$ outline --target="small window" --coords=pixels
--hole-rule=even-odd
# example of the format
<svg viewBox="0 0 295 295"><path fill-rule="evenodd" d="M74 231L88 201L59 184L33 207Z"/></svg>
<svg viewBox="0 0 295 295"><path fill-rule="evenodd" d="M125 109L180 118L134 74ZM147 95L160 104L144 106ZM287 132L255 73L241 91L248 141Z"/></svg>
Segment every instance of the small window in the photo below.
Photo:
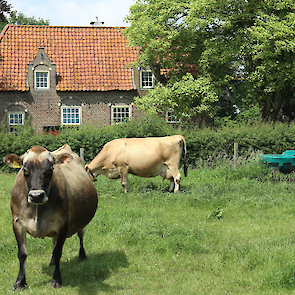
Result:
<svg viewBox="0 0 295 295"><path fill-rule="evenodd" d="M152 72L150 71L141 71L141 88L145 89L149 89L154 87L154 77Z"/></svg>
<svg viewBox="0 0 295 295"><path fill-rule="evenodd" d="M181 119L179 118L178 120L174 113L174 111L170 111L172 110L166 112L166 122L169 123L181 123Z"/></svg>
<svg viewBox="0 0 295 295"><path fill-rule="evenodd" d="M127 105L123 105L125 106L112 106L111 116L112 118L112 123L117 123L115 124L126 122L130 120L131 116L131 107Z"/></svg>
<svg viewBox="0 0 295 295"><path fill-rule="evenodd" d="M38 89L49 89L49 72L35 72L35 88Z"/></svg>
<svg viewBox="0 0 295 295"><path fill-rule="evenodd" d="M9 120L9 126L13 126L22 125L24 124L24 113L12 112L14 113L10 113L8 114Z"/></svg>
<svg viewBox="0 0 295 295"><path fill-rule="evenodd" d="M80 125L81 123L81 107L63 107L61 108L62 124L65 125Z"/></svg>

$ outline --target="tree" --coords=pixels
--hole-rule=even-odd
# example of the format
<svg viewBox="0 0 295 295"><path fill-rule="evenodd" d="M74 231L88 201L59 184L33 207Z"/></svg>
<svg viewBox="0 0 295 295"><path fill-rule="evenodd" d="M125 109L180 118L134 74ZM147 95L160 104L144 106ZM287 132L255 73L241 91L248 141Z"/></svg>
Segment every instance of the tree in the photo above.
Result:
<svg viewBox="0 0 295 295"><path fill-rule="evenodd" d="M181 81L181 77L187 72L186 65L197 68L196 79L205 78L212 82L211 90L219 94L228 89L235 94L232 98L235 104L243 107L257 103L259 103L262 119L275 121L282 104L290 102L294 95L295 77L294 59L295 55L295 4L293 0L268 1L260 0L253 1L241 0L175 0L139 0L130 8L130 12L126 19L132 25L124 31L130 44L139 49L138 65L144 66L148 65L152 67L157 76L160 68L174 69L170 73L170 78L175 81Z"/></svg>
<svg viewBox="0 0 295 295"><path fill-rule="evenodd" d="M7 1L5 0L0 0L0 31L2 30L4 26L8 23L7 16L11 14L12 5L7 3Z"/></svg>
<svg viewBox="0 0 295 295"><path fill-rule="evenodd" d="M265 10L256 21L255 26L249 27L249 34L252 39L252 49L254 53L252 53L248 68L249 75L248 77L254 86L261 112L262 117L269 118L273 121L277 118L278 113L282 105L286 103L290 103L294 97L294 78L295 72L294 68L295 54L295 43L294 39L295 35L294 31L295 27L295 12L294 14L295 4L291 0L288 6L288 1L276 1L272 6L268 5Z"/></svg>
<svg viewBox="0 0 295 295"><path fill-rule="evenodd" d="M0 33L3 28L4 28L6 24L28 25L49 25L50 23L48 19L46 20L45 20L41 18L36 19L34 16L30 17L28 17L21 12L19 12L15 10L11 10L13 6L9 5L9 11L6 11L7 16L3 14L5 18L4 20L0 22ZM1 17L1 11L0 13L0 19ZM3 1L1 2L5 2L7 1Z"/></svg>
<svg viewBox="0 0 295 295"><path fill-rule="evenodd" d="M153 113L161 113L161 110L173 110L177 119L180 117L186 117L190 118L198 114L205 113L212 117L214 114L214 108L212 107L217 100L217 96L212 87L212 83L208 78L200 77L196 79L190 74L187 74L178 81L167 83L169 84L165 86L159 82L154 89L149 90L148 95L141 98L137 97L135 100L136 105L141 106L146 111Z"/></svg>
<svg viewBox="0 0 295 295"><path fill-rule="evenodd" d="M44 20L41 18L36 19L34 16L30 17L25 16L22 12L17 12L15 9L11 14L8 20L10 24L27 25L48 25L50 24L48 19L46 20Z"/></svg>

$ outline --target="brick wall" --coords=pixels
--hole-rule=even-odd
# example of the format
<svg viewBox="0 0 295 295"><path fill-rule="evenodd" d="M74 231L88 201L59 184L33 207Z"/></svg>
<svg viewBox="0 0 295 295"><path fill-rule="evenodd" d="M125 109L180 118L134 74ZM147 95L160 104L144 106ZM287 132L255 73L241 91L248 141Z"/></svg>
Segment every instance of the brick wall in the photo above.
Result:
<svg viewBox="0 0 295 295"><path fill-rule="evenodd" d="M82 110L82 124L107 125L111 125L111 105L119 103L132 103L138 91L121 91L93 92L57 92L54 90L37 90L35 91L20 92L14 91L0 91L0 121L5 120L7 125L8 123L7 113L15 111L24 111L26 114L26 119L31 118L31 124L38 131L42 131L44 126L61 126L61 105L71 105L71 100L74 106L80 103ZM140 113L133 107L133 117L137 117Z"/></svg>

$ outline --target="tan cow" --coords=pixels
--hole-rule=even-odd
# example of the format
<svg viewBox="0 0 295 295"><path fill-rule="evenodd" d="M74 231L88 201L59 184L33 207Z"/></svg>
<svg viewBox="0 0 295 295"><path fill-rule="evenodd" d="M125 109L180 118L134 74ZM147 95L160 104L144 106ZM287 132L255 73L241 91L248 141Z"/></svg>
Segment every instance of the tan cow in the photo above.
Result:
<svg viewBox="0 0 295 295"><path fill-rule="evenodd" d="M121 177L121 182L125 192L129 192L128 179L127 180L128 173L143 177L153 177L159 175L166 179L170 180L169 192L178 192L181 175L178 169L182 151L184 151L184 174L187 175L186 158L186 143L185 138L181 135L175 135L166 137L134 138L126 138L116 139L107 143L96 157L90 163L85 165L86 170L91 174L94 179L97 175L102 174L111 179L116 179Z"/></svg>
<svg viewBox="0 0 295 295"><path fill-rule="evenodd" d="M52 259L50 264L55 266L52 283L52 287L61 287L62 281L59 265L63 246L66 238L78 233L80 240L79 260L85 260L86 256L83 244L84 227L90 222L96 211L98 200L96 190L91 180L85 170L83 161L77 154L73 153L71 149L67 144L54 152L50 152L42 146L36 146L27 151L24 155L20 156L13 154L9 154L3 159L9 166L21 168L17 174L11 195L12 224L18 246L18 256L20 264L19 273L14 288L21 289L26 286L25 267L25 262L27 257L26 238L26 232L35 237L52 237L53 243Z"/></svg>

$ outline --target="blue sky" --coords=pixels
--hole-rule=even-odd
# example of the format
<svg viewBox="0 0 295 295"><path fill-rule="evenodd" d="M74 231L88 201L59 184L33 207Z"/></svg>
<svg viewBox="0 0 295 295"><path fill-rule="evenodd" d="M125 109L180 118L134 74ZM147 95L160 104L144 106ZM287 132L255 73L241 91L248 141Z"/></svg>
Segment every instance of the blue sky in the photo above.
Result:
<svg viewBox="0 0 295 295"><path fill-rule="evenodd" d="M50 25L57 26L88 26L91 21L95 21L97 16L100 21L104 21L104 26L128 26L128 24L122 21L129 12L130 6L134 4L136 0L79 0L81 1L73 0L49 0L45 1L35 0L7 0L7 3L12 4L13 9L23 13L27 16L33 16L37 18L49 19Z"/></svg>

